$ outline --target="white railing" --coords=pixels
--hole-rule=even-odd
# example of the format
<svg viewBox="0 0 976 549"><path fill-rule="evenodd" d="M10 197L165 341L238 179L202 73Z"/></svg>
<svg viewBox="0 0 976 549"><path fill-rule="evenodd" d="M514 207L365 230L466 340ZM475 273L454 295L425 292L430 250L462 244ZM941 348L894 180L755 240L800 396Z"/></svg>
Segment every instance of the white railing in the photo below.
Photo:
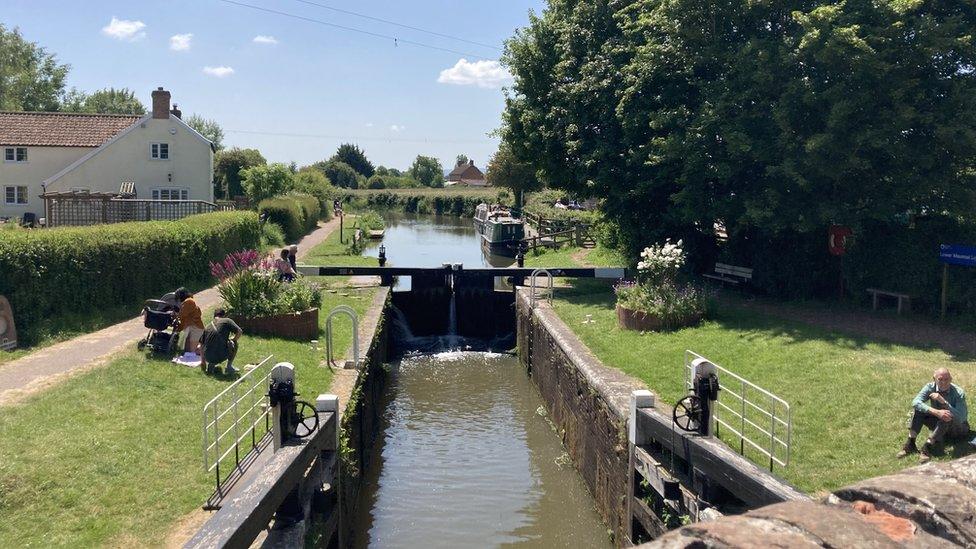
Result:
<svg viewBox="0 0 976 549"><path fill-rule="evenodd" d="M336 351L333 336L333 318L339 314L344 314L350 318L352 325L353 355L354 368L358 370L360 363L359 336L358 329L358 316L352 308L346 305L339 305L330 311L326 323L326 365L331 366L336 365L334 355Z"/></svg>
<svg viewBox="0 0 976 549"><path fill-rule="evenodd" d="M746 445L768 458L768 465L771 472L775 463L783 467L789 466L791 452L792 418L790 405L783 399L710 360L686 349L684 362L687 373L686 388L692 389L692 362L696 359L703 359L714 365L719 375L719 384L721 388L713 415L716 426L716 435L721 438L721 428L726 429L738 438L739 452L745 456Z"/></svg>
<svg viewBox="0 0 976 549"><path fill-rule="evenodd" d="M269 443L271 429L270 408L267 396L269 377L271 373L271 360L274 355L270 355L248 371L208 402L203 408L202 420L203 464L206 472L216 472L216 488L215 497L219 500L223 495L223 487L234 473L240 474L255 454ZM221 463L233 454L233 468L222 476Z"/></svg>
<svg viewBox="0 0 976 549"><path fill-rule="evenodd" d="M537 277L544 274L547 278L547 286L544 293L550 306L552 305L554 280L552 274L546 269L535 269L530 275L530 308L534 309L537 298Z"/></svg>

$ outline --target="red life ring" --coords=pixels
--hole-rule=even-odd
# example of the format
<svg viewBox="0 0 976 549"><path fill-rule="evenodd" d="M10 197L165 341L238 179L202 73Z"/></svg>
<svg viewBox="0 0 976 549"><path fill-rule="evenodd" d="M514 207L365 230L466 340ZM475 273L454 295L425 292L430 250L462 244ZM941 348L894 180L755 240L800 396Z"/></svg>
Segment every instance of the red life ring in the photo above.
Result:
<svg viewBox="0 0 976 549"><path fill-rule="evenodd" d="M854 234L853 233L852 229L848 227L836 225L831 225L828 230L828 249L831 254L837 256L843 256L846 252L846 247L847 239Z"/></svg>

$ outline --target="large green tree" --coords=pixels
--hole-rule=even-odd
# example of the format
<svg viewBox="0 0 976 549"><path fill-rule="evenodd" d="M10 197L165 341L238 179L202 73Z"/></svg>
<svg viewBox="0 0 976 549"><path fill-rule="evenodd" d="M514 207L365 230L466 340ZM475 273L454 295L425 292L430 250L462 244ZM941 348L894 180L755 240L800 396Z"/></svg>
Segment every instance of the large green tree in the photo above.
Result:
<svg viewBox="0 0 976 549"><path fill-rule="evenodd" d="M491 158L487 166L486 176L488 183L494 186L510 189L515 197L516 207L521 209L522 203L522 193L537 190L542 187L536 175L536 170L530 163L521 161L512 153L510 146L502 141L498 150Z"/></svg>
<svg viewBox="0 0 976 549"><path fill-rule="evenodd" d="M266 160L257 149L241 149L236 147L231 149L219 151L214 155L214 176L215 196L230 198L246 195L241 182L241 170L252 167L267 164Z"/></svg>
<svg viewBox="0 0 976 549"><path fill-rule="evenodd" d="M223 143L224 135L223 129L215 120L209 119L197 114L193 114L185 119L185 122L192 128L213 143L217 151L221 151L224 147Z"/></svg>
<svg viewBox="0 0 976 549"><path fill-rule="evenodd" d="M545 183L577 195L602 197L609 216L618 221L631 248L668 237L683 237L693 246L713 240L713 223L722 221L731 233L762 241L759 235L820 235L831 222L856 226L869 220L891 220L913 213L963 214L976 206L973 177L976 154L976 49L976 7L961 0L939 0L929 3L888 0L733 2L682 0L551 0L546 10L507 42L504 60L515 80L507 97L501 134L519 160L531 162Z"/></svg>
<svg viewBox="0 0 976 549"><path fill-rule="evenodd" d="M418 181L423 185L429 187L442 187L444 182L444 175L443 168L439 161L433 157L418 155L410 167L407 172L410 177Z"/></svg>
<svg viewBox="0 0 976 549"><path fill-rule="evenodd" d="M55 55L47 52L45 48L25 39L17 28L10 30L0 23L0 110L21 111L55 111L59 109L64 92L65 80L70 67L66 64L59 63Z"/></svg>
<svg viewBox="0 0 976 549"><path fill-rule="evenodd" d="M147 110L132 90L125 88L118 89L110 87L95 91L90 94L73 89L67 94L60 110L71 112L111 114L122 114L143 115Z"/></svg>
<svg viewBox="0 0 976 549"><path fill-rule="evenodd" d="M375 172L374 166L367 158L364 152L357 145L347 143L339 146L336 153L330 159L330 161L342 162L353 168L359 174L365 178L371 177Z"/></svg>

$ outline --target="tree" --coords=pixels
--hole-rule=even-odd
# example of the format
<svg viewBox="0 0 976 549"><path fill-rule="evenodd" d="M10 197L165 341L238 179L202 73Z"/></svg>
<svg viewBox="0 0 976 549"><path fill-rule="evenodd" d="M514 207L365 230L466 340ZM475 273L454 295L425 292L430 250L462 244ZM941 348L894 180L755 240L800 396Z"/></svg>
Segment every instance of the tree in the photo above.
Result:
<svg viewBox="0 0 976 549"><path fill-rule="evenodd" d="M285 164L278 163L267 165L259 165L241 170L242 184L249 199L256 204L265 199L287 193L293 189L293 175Z"/></svg>
<svg viewBox="0 0 976 549"><path fill-rule="evenodd" d="M408 175L419 182L423 185L429 187L443 187L444 175L443 169L439 161L435 158L426 156L418 155L413 163L408 170Z"/></svg>
<svg viewBox="0 0 976 549"><path fill-rule="evenodd" d="M459 165L468 164L469 160L469 158L464 154L460 154L456 156L456 161L455 165Z"/></svg>
<svg viewBox="0 0 976 549"><path fill-rule="evenodd" d="M354 189L359 187L359 176L355 170L347 164L341 161L329 160L331 161L319 162L312 166L322 172L336 187L345 188L352 188Z"/></svg>
<svg viewBox="0 0 976 549"><path fill-rule="evenodd" d="M146 111L145 107L138 99L133 91L127 88L116 89L111 87L98 90L90 94L73 89L68 93L63 102L61 110L68 112L94 113L105 114L120 114L143 115Z"/></svg>
<svg viewBox="0 0 976 549"><path fill-rule="evenodd" d="M224 133L221 126L214 120L205 118L197 114L193 114L185 119L186 124L192 128L214 144L216 150L221 151L224 147L223 143Z"/></svg>
<svg viewBox="0 0 976 549"><path fill-rule="evenodd" d="M507 42L503 61L515 79L507 96L500 134L518 159L530 159L544 183L578 196L604 198L604 213L619 224L624 241L632 250L665 238L684 238L691 251L715 246L714 223L721 220L731 234L768 244L773 236L810 235L819 242L828 223L854 226L872 220L889 222L911 213L934 212L962 215L976 207L976 131L976 42L971 39L976 13L956 2L935 5L894 1L790 4L753 2L703 3L692 0L630 0L585 2L550 0L547 9Z"/></svg>
<svg viewBox="0 0 976 549"><path fill-rule="evenodd" d="M487 180L493 186L510 189L515 197L516 208L522 208L522 193L541 189L541 184L536 176L536 171L528 162L521 162L516 158L507 144L502 142L498 150L489 161L486 174Z"/></svg>
<svg viewBox="0 0 976 549"><path fill-rule="evenodd" d="M19 111L59 111L61 97L64 95L65 79L71 66L58 63L57 58L35 43L25 40L18 29L9 30L0 23L0 110Z"/></svg>
<svg viewBox="0 0 976 549"><path fill-rule="evenodd" d="M365 178L371 177L375 172L374 166L366 157L364 152L356 145L347 143L340 145L337 151L329 161L334 161L343 162Z"/></svg>
<svg viewBox="0 0 976 549"><path fill-rule="evenodd" d="M299 192L314 196L319 199L321 204L326 205L333 195L335 190L329 180L321 171L310 166L298 170L293 179L293 189Z"/></svg>
<svg viewBox="0 0 976 549"><path fill-rule="evenodd" d="M214 157L214 174L215 196L222 196L228 198L246 195L242 185L240 172L245 169L266 164L266 160L257 149L241 149L236 147L231 149L218 151Z"/></svg>

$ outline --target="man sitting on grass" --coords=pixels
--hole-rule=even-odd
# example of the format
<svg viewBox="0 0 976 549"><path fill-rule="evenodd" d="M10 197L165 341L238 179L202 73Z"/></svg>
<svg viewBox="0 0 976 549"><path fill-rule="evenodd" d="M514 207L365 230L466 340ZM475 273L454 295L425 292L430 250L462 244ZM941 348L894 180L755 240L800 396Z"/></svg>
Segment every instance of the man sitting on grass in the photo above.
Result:
<svg viewBox="0 0 976 549"><path fill-rule="evenodd" d="M903 448L896 456L900 458L919 451L916 445L916 439L923 425L928 427L931 431L920 452L920 462L925 463L931 459L931 454L935 446L941 444L945 438L961 439L969 434L968 411L964 391L958 386L951 383L951 376L947 368L940 368L933 373L933 381L925 385L919 392L912 403L914 409L909 428L909 436Z"/></svg>
<svg viewBox="0 0 976 549"><path fill-rule="evenodd" d="M238 340L242 334L241 328L232 320L226 317L226 311L218 308L214 313L214 319L205 330L201 341L199 353L202 358L201 369L208 374L213 373L216 365L226 360L227 364L224 373L231 376L237 372L232 365L238 350Z"/></svg>

